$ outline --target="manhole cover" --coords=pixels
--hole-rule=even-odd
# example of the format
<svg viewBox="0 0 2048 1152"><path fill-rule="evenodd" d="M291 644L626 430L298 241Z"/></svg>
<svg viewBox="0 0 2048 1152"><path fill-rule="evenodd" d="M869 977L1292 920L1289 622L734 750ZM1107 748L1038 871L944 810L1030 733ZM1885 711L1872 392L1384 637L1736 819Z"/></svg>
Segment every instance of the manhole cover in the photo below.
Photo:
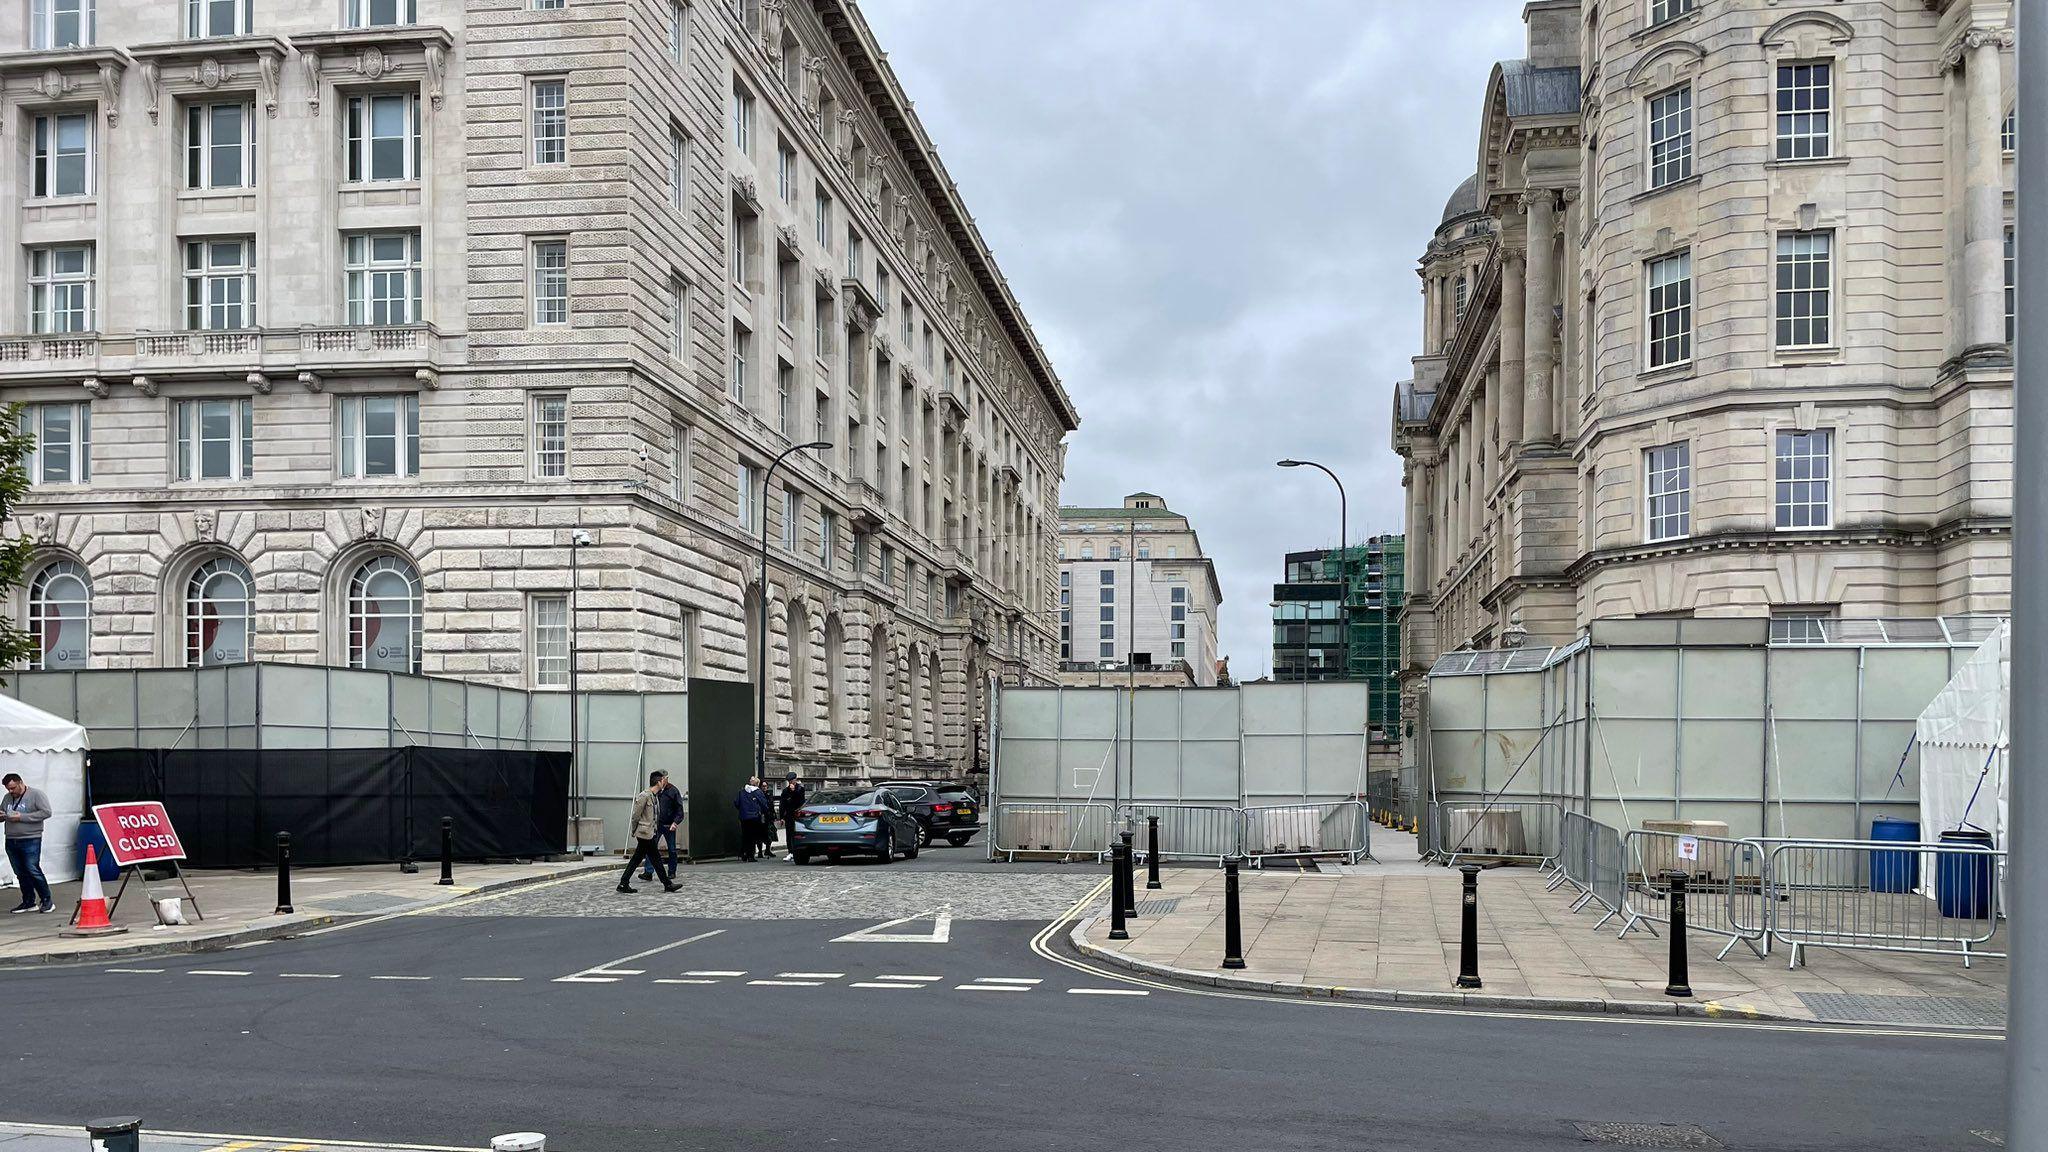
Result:
<svg viewBox="0 0 2048 1152"><path fill-rule="evenodd" d="M1987 1028L2003 1028L2006 1023L2006 1000L1998 997L1926 996L1884 996L1841 993L1802 993L1798 995L1806 1007L1822 1020L1856 1023L1930 1025Z"/></svg>
<svg viewBox="0 0 2048 1152"><path fill-rule="evenodd" d="M407 897L383 893L368 892L319 899L306 902L322 910L356 913L378 913L416 903Z"/></svg>
<svg viewBox="0 0 2048 1152"><path fill-rule="evenodd" d="M1578 1122L1574 1126L1585 1141L1635 1148L1670 1149L1719 1149L1725 1146L1697 1126L1623 1122Z"/></svg>
<svg viewBox="0 0 2048 1152"><path fill-rule="evenodd" d="M1140 917L1163 916L1176 910L1180 902L1180 898L1158 898L1160 899L1141 900L1134 903L1135 914Z"/></svg>

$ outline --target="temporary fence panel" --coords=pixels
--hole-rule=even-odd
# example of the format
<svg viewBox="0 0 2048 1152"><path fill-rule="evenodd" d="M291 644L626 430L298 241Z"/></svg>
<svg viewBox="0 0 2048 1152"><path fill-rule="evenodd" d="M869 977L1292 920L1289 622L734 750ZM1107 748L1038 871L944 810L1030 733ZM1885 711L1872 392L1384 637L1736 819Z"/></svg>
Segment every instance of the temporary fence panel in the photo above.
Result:
<svg viewBox="0 0 2048 1152"><path fill-rule="evenodd" d="M2000 850L1944 843L1885 843L1808 840L1775 844L1767 859L1771 939L1790 946L1790 965L1798 968L1808 947L1956 954L1968 965L1975 956L2004 956L1996 946L2005 853Z"/></svg>
<svg viewBox="0 0 2048 1152"><path fill-rule="evenodd" d="M1363 682L1246 684L1240 688L1242 737L1242 798L1247 805L1308 798L1352 798L1363 789L1367 747L1366 725L1371 686Z"/></svg>
<svg viewBox="0 0 2048 1152"><path fill-rule="evenodd" d="M1044 855L1049 854L1072 858L1097 858L1109 850L1116 812L1113 805L1106 803L1048 801L1019 801L994 804L995 832L992 840L995 850L1009 857L1019 854Z"/></svg>
<svg viewBox="0 0 2048 1152"><path fill-rule="evenodd" d="M1233 689L1150 689L1132 693L1129 698L1131 732L1130 771L1123 781L1117 797L1139 803L1237 804L1240 798L1240 694Z"/></svg>
<svg viewBox="0 0 2048 1152"><path fill-rule="evenodd" d="M1462 859L1501 860L1543 864L1552 863L1560 851L1563 810L1556 801L1502 798L1491 796L1438 801L1430 848L1447 864Z"/></svg>
<svg viewBox="0 0 2048 1152"><path fill-rule="evenodd" d="M1160 859L1224 860L1240 853L1240 830L1241 810L1233 805L1205 805L1174 803L1133 803L1123 806L1122 812L1128 815L1135 833L1133 842L1142 852L1149 844L1147 824L1149 818L1157 818Z"/></svg>
<svg viewBox="0 0 2048 1152"><path fill-rule="evenodd" d="M1275 856L1335 856L1353 863L1369 854L1369 821L1363 804L1357 801L1341 801L1332 803L1265 806L1249 806L1243 810L1242 854L1256 861Z"/></svg>
<svg viewBox="0 0 2048 1152"><path fill-rule="evenodd" d="M1673 872L1685 875L1687 883L1687 929L1730 938L1719 954L1723 957L1739 942L1761 957L1758 943L1765 935L1768 904L1765 889L1766 855L1761 845L1748 840L1640 830L1629 830L1624 845L1623 934L1640 923L1668 924Z"/></svg>

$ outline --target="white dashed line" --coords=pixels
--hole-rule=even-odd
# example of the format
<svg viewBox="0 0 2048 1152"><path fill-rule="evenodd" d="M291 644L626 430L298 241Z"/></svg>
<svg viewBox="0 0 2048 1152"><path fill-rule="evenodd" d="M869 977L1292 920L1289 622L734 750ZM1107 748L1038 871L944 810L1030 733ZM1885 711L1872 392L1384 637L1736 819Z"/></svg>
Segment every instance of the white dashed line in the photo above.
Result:
<svg viewBox="0 0 2048 1152"><path fill-rule="evenodd" d="M695 978L657 978L654 982L658 984L697 985L713 985L721 982L715 979Z"/></svg>
<svg viewBox="0 0 2048 1152"><path fill-rule="evenodd" d="M329 973L283 972L277 974L281 978L333 979L339 979L341 974Z"/></svg>
<svg viewBox="0 0 2048 1152"><path fill-rule="evenodd" d="M460 978L465 982L521 982L525 978L519 977L489 976L473 976Z"/></svg>
<svg viewBox="0 0 2048 1152"><path fill-rule="evenodd" d="M162 974L165 970L161 968L127 968L117 967L105 969L105 973L132 974Z"/></svg>
<svg viewBox="0 0 2048 1152"><path fill-rule="evenodd" d="M242 977L250 975L249 971L235 970L191 970L188 974L198 976L217 976Z"/></svg>
<svg viewBox="0 0 2048 1152"><path fill-rule="evenodd" d="M1010 985L1033 986L1040 984L1043 980L1028 978L976 978L975 983L994 985Z"/></svg>
<svg viewBox="0 0 2048 1152"><path fill-rule="evenodd" d="M777 974L779 978L811 980L826 980L843 978L846 974L842 972L782 972Z"/></svg>
<svg viewBox="0 0 2048 1152"><path fill-rule="evenodd" d="M884 974L874 978L881 981L935 982L945 979L941 976L912 975L902 974Z"/></svg>
<svg viewBox="0 0 2048 1152"><path fill-rule="evenodd" d="M917 990L923 988L925 984L886 982L852 982L849 987L868 989L884 989Z"/></svg>
<svg viewBox="0 0 2048 1152"><path fill-rule="evenodd" d="M431 980L432 976L420 975L373 975L369 979L387 981L426 981Z"/></svg>
<svg viewBox="0 0 2048 1152"><path fill-rule="evenodd" d="M817 981L782 979L757 979L748 981L748 985L757 986L817 987L822 985L822 981Z"/></svg>
<svg viewBox="0 0 2048 1152"><path fill-rule="evenodd" d="M689 970L684 973L685 976L696 977L738 977L747 975L746 971L716 970Z"/></svg>
<svg viewBox="0 0 2048 1152"><path fill-rule="evenodd" d="M1075 988L1067 990L1068 994L1087 995L1120 996L1149 996L1149 991L1132 989Z"/></svg>
<svg viewBox="0 0 2048 1152"><path fill-rule="evenodd" d="M557 979L553 982L564 983L611 983L618 982L620 978L608 976L570 976Z"/></svg>
<svg viewBox="0 0 2048 1152"><path fill-rule="evenodd" d="M1028 992L1033 990L1029 987L1012 984L977 984L957 985L954 990L992 992Z"/></svg>

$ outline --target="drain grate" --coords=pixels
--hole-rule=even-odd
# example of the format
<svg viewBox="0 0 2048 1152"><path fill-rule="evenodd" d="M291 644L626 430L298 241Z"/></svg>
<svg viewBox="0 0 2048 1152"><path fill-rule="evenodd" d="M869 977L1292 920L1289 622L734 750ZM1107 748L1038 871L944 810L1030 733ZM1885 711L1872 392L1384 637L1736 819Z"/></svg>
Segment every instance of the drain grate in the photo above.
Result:
<svg viewBox="0 0 2048 1152"><path fill-rule="evenodd" d="M1666 1149L1719 1149L1725 1147L1698 1126L1624 1122L1577 1122L1574 1126L1585 1142L1603 1143L1635 1148Z"/></svg>
<svg viewBox="0 0 2048 1152"><path fill-rule="evenodd" d="M1133 906L1138 917L1163 916L1176 910L1180 902L1180 898L1161 898L1136 901Z"/></svg>
<svg viewBox="0 0 2048 1152"><path fill-rule="evenodd" d="M1884 996L1841 993L1802 993L1798 995L1806 1007L1822 1020L1853 1023L1931 1025L1985 1028L2003 1028L2006 1023L2006 1001L2000 997L1931 996Z"/></svg>

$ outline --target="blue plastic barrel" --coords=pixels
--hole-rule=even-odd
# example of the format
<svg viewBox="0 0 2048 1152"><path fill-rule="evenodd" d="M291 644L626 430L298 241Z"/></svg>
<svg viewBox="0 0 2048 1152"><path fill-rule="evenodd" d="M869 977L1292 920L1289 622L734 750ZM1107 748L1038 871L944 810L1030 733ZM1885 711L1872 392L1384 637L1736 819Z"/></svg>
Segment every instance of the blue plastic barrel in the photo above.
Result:
<svg viewBox="0 0 2048 1152"><path fill-rule="evenodd" d="M120 868L112 858L107 841L102 830L95 820L88 817L81 821L77 836L76 850L78 871L83 876L85 865L85 855L88 844L94 848L101 878L103 883L119 880Z"/></svg>
<svg viewBox="0 0 2048 1152"><path fill-rule="evenodd" d="M1944 852L1937 855L1937 897L1940 914L1943 918L1977 920L1988 919L1993 910L1994 858L1988 851L1971 852ZM1989 832L1971 828L1964 828L1941 833L1939 841L1988 849L1994 845Z"/></svg>
<svg viewBox="0 0 2048 1152"><path fill-rule="evenodd" d="M1909 893L1918 887L1919 858L1916 852L1879 850L1871 852L1871 888L1875 893ZM1878 841L1913 843L1919 840L1920 826L1917 821L1881 816L1872 821L1871 840Z"/></svg>

